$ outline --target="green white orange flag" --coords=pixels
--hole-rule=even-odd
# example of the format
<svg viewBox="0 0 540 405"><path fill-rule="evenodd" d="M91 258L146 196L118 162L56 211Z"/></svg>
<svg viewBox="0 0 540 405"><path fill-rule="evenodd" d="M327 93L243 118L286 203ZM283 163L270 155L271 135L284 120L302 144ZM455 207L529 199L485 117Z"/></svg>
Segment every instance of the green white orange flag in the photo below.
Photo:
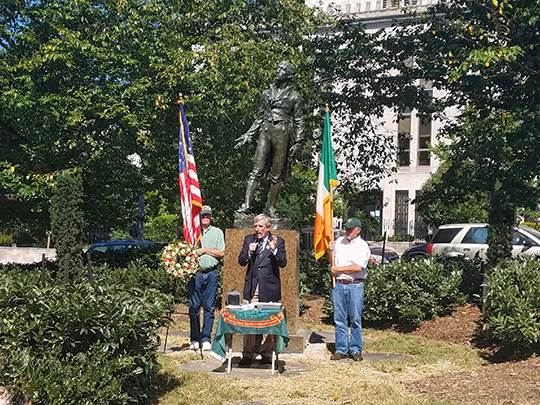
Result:
<svg viewBox="0 0 540 405"><path fill-rule="evenodd" d="M314 234L314 248L316 260L324 255L328 248L329 242L333 240L332 221L333 223L333 202L332 191L338 184L334 154L331 139L331 126L329 112L327 106L324 126L321 155L320 156L316 205L316 212Z"/></svg>

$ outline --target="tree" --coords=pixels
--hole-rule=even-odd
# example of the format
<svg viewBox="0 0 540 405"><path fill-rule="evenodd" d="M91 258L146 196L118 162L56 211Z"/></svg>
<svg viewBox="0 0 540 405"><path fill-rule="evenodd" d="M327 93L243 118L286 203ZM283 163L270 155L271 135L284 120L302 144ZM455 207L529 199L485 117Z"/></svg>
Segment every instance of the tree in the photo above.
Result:
<svg viewBox="0 0 540 405"><path fill-rule="evenodd" d="M3 227L11 227L20 218L29 224L40 223L31 233L41 234L48 223L47 206L55 176L65 170L78 169L85 182L85 219L89 225L122 228L136 219L136 201L144 186L148 193L158 189L174 212L177 208L177 151L178 123L176 102L179 93L184 93L204 200L216 207L216 219L226 224L241 199L243 184L251 165L252 150L233 152L233 140L247 128L255 115L260 92L271 82L278 60L290 60L298 66L297 83L310 111L320 98L309 61L302 47L313 33L320 19L300 1L265 1L261 2L162 0L114 0L65 2L60 0L11 0L0 5L0 138L0 161L7 172L2 176L9 179L0 190L3 207L10 203L25 208L25 215L16 217L2 216ZM144 159L146 181L143 187L140 173L126 158L135 152ZM313 133L314 118L308 121L308 133ZM302 164L310 163L307 156Z"/></svg>
<svg viewBox="0 0 540 405"><path fill-rule="evenodd" d="M444 224L455 223L466 223L487 222L488 218L489 197L485 191L464 190L459 183L466 181L460 178L462 175L460 172L448 167L448 161L443 160L442 164L432 176L424 184L414 202L417 211L421 216L423 221L431 228L435 229ZM443 182L442 178L449 169L459 177L446 175L446 181ZM456 181L450 183L451 179Z"/></svg>
<svg viewBox="0 0 540 405"><path fill-rule="evenodd" d="M450 105L461 108L458 117L448 123L441 133L452 142L445 148L448 170L441 175L441 184L458 188L465 193L485 193L489 196L490 248L489 257L492 264L510 255L510 231L514 225L516 206L532 207L536 205L539 195L535 180L540 173L540 162L537 157L540 151L539 81L540 55L537 44L540 4L523 0L447 0L430 9L428 13L397 28L392 38L388 38L385 48L394 62L394 67L402 76L411 80L421 79L446 92L446 96L433 102L423 113L440 112Z"/></svg>
<svg viewBox="0 0 540 405"><path fill-rule="evenodd" d="M57 258L61 269L68 268L68 272L72 278L78 274L82 267L82 241L83 237L82 232L84 226L84 222L81 209L83 193L82 180L79 174L73 174L66 172L59 176L54 184L54 193L50 205L50 213L53 236L53 240L55 245Z"/></svg>

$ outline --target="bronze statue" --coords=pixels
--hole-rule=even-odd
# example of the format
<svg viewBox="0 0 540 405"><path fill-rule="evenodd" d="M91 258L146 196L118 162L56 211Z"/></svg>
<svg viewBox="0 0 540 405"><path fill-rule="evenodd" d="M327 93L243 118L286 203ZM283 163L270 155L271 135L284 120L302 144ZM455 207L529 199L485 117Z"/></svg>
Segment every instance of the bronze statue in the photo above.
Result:
<svg viewBox="0 0 540 405"><path fill-rule="evenodd" d="M245 200L238 212L246 214L250 209L254 193L263 172L269 169L269 177L271 182L269 206L269 215L276 216L276 203L280 189L283 183L290 160L300 148L300 144L303 138L304 130L304 121L302 115L302 107L300 95L292 88L291 81L295 72L295 67L289 62L281 62L277 68L275 83L262 93L259 107L258 116L248 131L237 139L236 150L252 139L256 133L260 132L254 159L254 167L248 179Z"/></svg>

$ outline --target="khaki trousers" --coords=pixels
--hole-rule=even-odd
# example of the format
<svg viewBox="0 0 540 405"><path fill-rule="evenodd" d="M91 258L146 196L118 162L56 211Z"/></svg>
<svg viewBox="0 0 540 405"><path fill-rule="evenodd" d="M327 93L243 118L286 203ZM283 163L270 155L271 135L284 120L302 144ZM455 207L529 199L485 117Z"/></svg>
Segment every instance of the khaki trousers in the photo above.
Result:
<svg viewBox="0 0 540 405"><path fill-rule="evenodd" d="M242 356L251 359L253 359L256 353L260 354L264 358L272 358L272 351L275 350L277 341L275 335L261 335L245 334L243 340L243 351ZM244 303L248 303L259 302L259 285L257 285L252 301L244 300Z"/></svg>

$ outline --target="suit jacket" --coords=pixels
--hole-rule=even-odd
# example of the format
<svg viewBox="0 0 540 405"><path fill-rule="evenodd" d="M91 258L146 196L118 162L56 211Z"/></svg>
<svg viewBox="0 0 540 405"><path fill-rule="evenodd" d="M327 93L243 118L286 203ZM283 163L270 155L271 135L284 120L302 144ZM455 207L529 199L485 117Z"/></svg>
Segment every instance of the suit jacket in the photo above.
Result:
<svg viewBox="0 0 540 405"><path fill-rule="evenodd" d="M281 289L279 269L285 267L287 262L284 239L280 237L277 238L277 253L274 255L267 245L260 253L255 252L249 258L249 247L250 243L257 242L257 236L253 234L245 237L242 249L239 255L238 261L241 266L247 265L243 295L243 299L252 300L257 284L259 284L259 301L264 302L278 302L281 298ZM269 232L269 239L273 235Z"/></svg>

